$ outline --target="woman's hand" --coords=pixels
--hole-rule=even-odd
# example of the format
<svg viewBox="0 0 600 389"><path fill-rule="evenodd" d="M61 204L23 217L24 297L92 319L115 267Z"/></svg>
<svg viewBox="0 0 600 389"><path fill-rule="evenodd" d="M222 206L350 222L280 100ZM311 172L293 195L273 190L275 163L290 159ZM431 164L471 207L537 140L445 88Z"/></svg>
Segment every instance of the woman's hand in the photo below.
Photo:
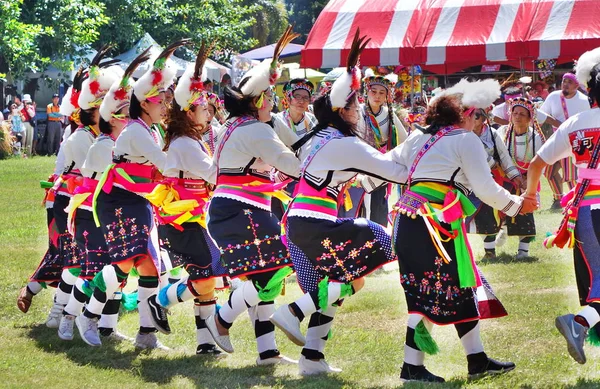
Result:
<svg viewBox="0 0 600 389"><path fill-rule="evenodd" d="M520 214L526 214L531 213L539 208L539 203L537 199L537 196L534 196L526 195L525 194L521 196L523 198L523 202Z"/></svg>

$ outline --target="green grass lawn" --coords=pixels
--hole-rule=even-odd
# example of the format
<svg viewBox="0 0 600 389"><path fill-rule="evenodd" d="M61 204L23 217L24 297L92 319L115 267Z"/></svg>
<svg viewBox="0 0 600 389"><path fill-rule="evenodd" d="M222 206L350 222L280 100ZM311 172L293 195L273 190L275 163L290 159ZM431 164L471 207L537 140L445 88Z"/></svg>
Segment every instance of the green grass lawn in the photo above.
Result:
<svg viewBox="0 0 600 389"><path fill-rule="evenodd" d="M363 291L347 300L338 312L333 330L333 338L326 347L327 360L333 365L345 369L340 375L302 379L293 365L271 368L255 366L256 353L252 328L244 314L231 330L236 353L217 360L195 356L195 332L192 303L175 307L170 318L173 335L159 335L164 344L173 348L172 352L137 352L131 344L105 344L102 348L94 349L84 344L77 334L72 342L61 341L54 330L46 328L43 324L51 304L52 290L43 291L36 297L28 314L22 314L15 305L17 293L39 262L46 246L45 212L40 203L43 194L38 184L53 170L53 158L37 157L32 159L13 159L0 161L0 262L0 375L0 387L61 387L66 388L119 386L124 388L164 386L175 387L240 388L250 387L359 388L398 387L406 320L405 302L396 271L378 274L367 278L367 284ZM557 227L560 215L542 211L536 215L539 239L531 244L532 260L517 262L511 259L518 244L514 237L498 253L507 253L498 261L480 266L511 315L505 318L482 322L483 340L489 355L498 359L515 361L518 369L506 375L474 382L466 382L466 360L453 326L439 327L433 331L442 353L426 359L427 368L449 380L445 387L492 388L600 388L600 350L587 346L588 364L580 366L568 356L564 341L553 325L555 316L579 309L570 251L541 249L541 242L546 232ZM137 327L137 313L128 313L121 316L119 327L122 332L134 337ZM288 356L298 358L300 350L278 331L277 336L280 350ZM288 303L300 295L299 289L290 278L286 295L279 299L279 303ZM480 257L483 253L480 237L472 236L473 249ZM543 209L549 208L550 200L546 190L543 197ZM222 293L221 302L228 297Z"/></svg>

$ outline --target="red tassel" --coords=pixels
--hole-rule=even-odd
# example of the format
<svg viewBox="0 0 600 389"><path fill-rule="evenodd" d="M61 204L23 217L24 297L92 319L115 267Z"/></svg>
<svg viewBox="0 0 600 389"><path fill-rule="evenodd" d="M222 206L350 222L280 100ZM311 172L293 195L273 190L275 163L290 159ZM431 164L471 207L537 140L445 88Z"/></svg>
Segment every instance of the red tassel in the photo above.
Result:
<svg viewBox="0 0 600 389"><path fill-rule="evenodd" d="M152 84L153 86L159 84L162 80L163 76L161 71L158 71L156 70L152 72L153 79L152 77Z"/></svg>
<svg viewBox="0 0 600 389"><path fill-rule="evenodd" d="M355 67L352 72L352 77L351 90L355 91L360 89L360 78L358 77L358 73Z"/></svg>
<svg viewBox="0 0 600 389"><path fill-rule="evenodd" d="M89 87L91 92L94 96L97 95L100 89L100 85L98 81L97 80L93 80L95 81L90 82Z"/></svg>

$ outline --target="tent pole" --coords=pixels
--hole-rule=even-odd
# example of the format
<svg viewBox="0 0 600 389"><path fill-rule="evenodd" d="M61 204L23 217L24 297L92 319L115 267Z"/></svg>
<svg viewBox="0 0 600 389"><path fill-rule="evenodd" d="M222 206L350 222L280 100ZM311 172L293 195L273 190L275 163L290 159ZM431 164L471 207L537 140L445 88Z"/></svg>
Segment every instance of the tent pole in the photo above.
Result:
<svg viewBox="0 0 600 389"><path fill-rule="evenodd" d="M524 77L526 73L525 70L525 62L523 58L520 58L520 73L521 77ZM525 96L526 96L525 87L524 83L523 85L522 83L522 95Z"/></svg>
<svg viewBox="0 0 600 389"><path fill-rule="evenodd" d="M412 65L411 68L411 111L414 111L414 65Z"/></svg>

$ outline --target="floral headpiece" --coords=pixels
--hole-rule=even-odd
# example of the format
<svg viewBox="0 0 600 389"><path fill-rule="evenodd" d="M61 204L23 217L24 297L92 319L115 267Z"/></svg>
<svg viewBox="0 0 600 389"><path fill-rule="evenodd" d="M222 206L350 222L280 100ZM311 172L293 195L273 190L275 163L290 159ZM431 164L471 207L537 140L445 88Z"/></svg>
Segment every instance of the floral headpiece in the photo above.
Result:
<svg viewBox="0 0 600 389"><path fill-rule="evenodd" d="M293 79L288 82L284 85L283 90L284 94L282 102L283 106L287 109L293 97L293 93L297 90L306 90L311 97L314 89L314 84L307 79L298 79Z"/></svg>
<svg viewBox="0 0 600 389"><path fill-rule="evenodd" d="M395 87L398 81L398 77L396 74L392 73L384 76L380 75L376 75L370 67L365 72L365 76L363 80L365 87L366 92L376 85L384 87L387 91L387 98L388 102L392 102L394 94Z"/></svg>

